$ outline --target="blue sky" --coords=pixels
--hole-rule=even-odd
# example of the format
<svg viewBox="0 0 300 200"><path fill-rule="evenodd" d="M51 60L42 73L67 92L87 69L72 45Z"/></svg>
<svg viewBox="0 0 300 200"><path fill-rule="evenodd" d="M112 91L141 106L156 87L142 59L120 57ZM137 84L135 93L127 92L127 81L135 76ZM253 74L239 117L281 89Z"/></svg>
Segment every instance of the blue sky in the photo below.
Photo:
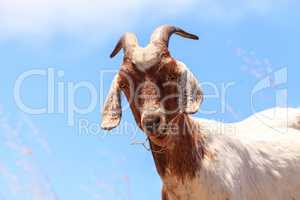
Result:
<svg viewBox="0 0 300 200"><path fill-rule="evenodd" d="M294 107L300 106L299 79L300 69L299 52L300 18L298 2L290 0L245 0L213 1L201 0L175 1L167 0L163 2L156 1L120 0L106 1L34 0L0 0L0 63L2 71L0 82L0 200L56 200L71 199L112 200L159 199L161 183L155 169L151 154L141 145L131 145L133 141L145 141L142 131L137 130L130 110L125 109L120 128L108 133L97 129L100 119L100 109L113 77L111 71L118 70L122 55L118 55L115 59L109 59L109 55L122 33L129 31L136 33L142 45L146 45L154 28L162 24L173 24L200 36L200 41L193 41L173 36L170 43L170 50L172 55L186 64L202 84L206 97L200 111L194 116L217 119L229 122L242 120L254 112L280 104L285 96L280 94L281 101L275 98L278 93L288 91L287 104ZM23 103L34 108L47 108L49 91L47 83L49 72L54 72L54 107L41 114L32 114L25 112L16 101L14 87L22 74L35 70L46 75L29 76L20 86L21 98ZM251 93L262 80L270 80L272 86L253 94L254 106L250 103ZM91 106L90 110L82 114L74 112L74 118L70 113L69 106L73 101L80 110ZM277 84L275 75L284 76L288 73L287 82ZM83 87L70 93L70 86L91 86L90 91ZM63 95L58 95L59 85L64 88ZM228 86L227 92L223 95L222 90L223 86ZM82 128L83 123L88 123L88 131ZM58 100L63 106L60 113ZM203 111L215 111L212 115Z"/></svg>

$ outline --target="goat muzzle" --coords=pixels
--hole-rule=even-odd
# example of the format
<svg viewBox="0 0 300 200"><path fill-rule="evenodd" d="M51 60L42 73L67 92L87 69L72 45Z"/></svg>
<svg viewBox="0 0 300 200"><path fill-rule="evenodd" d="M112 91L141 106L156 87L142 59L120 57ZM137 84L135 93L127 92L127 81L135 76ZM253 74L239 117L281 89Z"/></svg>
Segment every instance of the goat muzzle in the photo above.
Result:
<svg viewBox="0 0 300 200"><path fill-rule="evenodd" d="M161 117L160 114L156 113L150 113L152 114L148 114L143 117L142 122L143 127L147 133L152 133L157 131L158 130L162 120L161 121Z"/></svg>

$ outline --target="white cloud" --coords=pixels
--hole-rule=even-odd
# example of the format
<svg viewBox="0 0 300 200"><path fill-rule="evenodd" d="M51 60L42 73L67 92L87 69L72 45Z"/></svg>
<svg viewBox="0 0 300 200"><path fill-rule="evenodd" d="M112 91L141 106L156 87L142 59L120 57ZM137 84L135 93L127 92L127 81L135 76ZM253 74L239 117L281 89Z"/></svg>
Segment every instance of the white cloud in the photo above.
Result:
<svg viewBox="0 0 300 200"><path fill-rule="evenodd" d="M211 20L223 22L230 21L237 21L247 16L255 14L263 15L268 13L275 9L280 8L292 0L228 0L227 1L221 0L166 0L162 1L154 0L112 0L108 1L102 0L0 0L0 35L3 38L23 38L29 36L36 38L43 38L52 36L57 33L61 33L65 34L69 37L95 37L107 36L120 30L128 29L130 27L151 19L162 21L168 18L185 14L194 20Z"/></svg>
<svg viewBox="0 0 300 200"><path fill-rule="evenodd" d="M10 37L26 35L38 37L41 36L53 35L55 33L60 32L68 34L75 37L83 32L88 33L89 31L106 32L112 31L119 26L121 26L126 23L126 25L130 24L137 15L140 4L138 0L129 0L125 1L119 0L114 0L107 3L101 0L62 0L64 1L56 0L0 0L0 28L2 36Z"/></svg>

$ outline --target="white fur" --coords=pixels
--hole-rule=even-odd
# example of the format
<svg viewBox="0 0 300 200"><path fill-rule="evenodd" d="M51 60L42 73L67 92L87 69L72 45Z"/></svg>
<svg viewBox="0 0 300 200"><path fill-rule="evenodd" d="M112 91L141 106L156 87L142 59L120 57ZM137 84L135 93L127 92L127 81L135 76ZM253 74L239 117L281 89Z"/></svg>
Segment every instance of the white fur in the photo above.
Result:
<svg viewBox="0 0 300 200"><path fill-rule="evenodd" d="M151 44L150 44L143 48L141 47L137 47L133 49L132 54L132 62L142 71L146 70L158 63L161 59L161 49Z"/></svg>
<svg viewBox="0 0 300 200"><path fill-rule="evenodd" d="M204 140L206 150L210 156L206 156L202 161L197 177L192 180L187 179L183 184L174 177L169 177L165 183L165 187L170 188L176 192L168 194L170 200L300 200L300 131L299 127L300 121L300 109L294 109L274 108L256 114L243 121L237 123L225 124L211 120L199 119L194 121L199 124ZM262 114L265 116L263 122L261 119ZM274 110L278 113L273 116Z"/></svg>

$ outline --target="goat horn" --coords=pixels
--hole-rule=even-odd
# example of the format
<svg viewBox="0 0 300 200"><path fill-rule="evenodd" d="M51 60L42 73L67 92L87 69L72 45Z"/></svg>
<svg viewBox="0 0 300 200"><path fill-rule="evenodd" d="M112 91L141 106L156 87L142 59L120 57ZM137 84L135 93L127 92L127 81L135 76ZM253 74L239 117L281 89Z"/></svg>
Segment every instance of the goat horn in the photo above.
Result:
<svg viewBox="0 0 300 200"><path fill-rule="evenodd" d="M138 41L134 33L125 33L120 39L116 45L110 56L112 58L119 53L119 52L123 47L125 54L126 54L130 53L132 49L133 48L138 46Z"/></svg>
<svg viewBox="0 0 300 200"><path fill-rule="evenodd" d="M195 40L198 40L199 38L199 37L193 34L189 33L185 31L180 28L174 26L168 25L162 25L155 30L151 36L150 42L153 43L159 43L168 47L169 43L169 40L172 34L174 33L183 37Z"/></svg>

